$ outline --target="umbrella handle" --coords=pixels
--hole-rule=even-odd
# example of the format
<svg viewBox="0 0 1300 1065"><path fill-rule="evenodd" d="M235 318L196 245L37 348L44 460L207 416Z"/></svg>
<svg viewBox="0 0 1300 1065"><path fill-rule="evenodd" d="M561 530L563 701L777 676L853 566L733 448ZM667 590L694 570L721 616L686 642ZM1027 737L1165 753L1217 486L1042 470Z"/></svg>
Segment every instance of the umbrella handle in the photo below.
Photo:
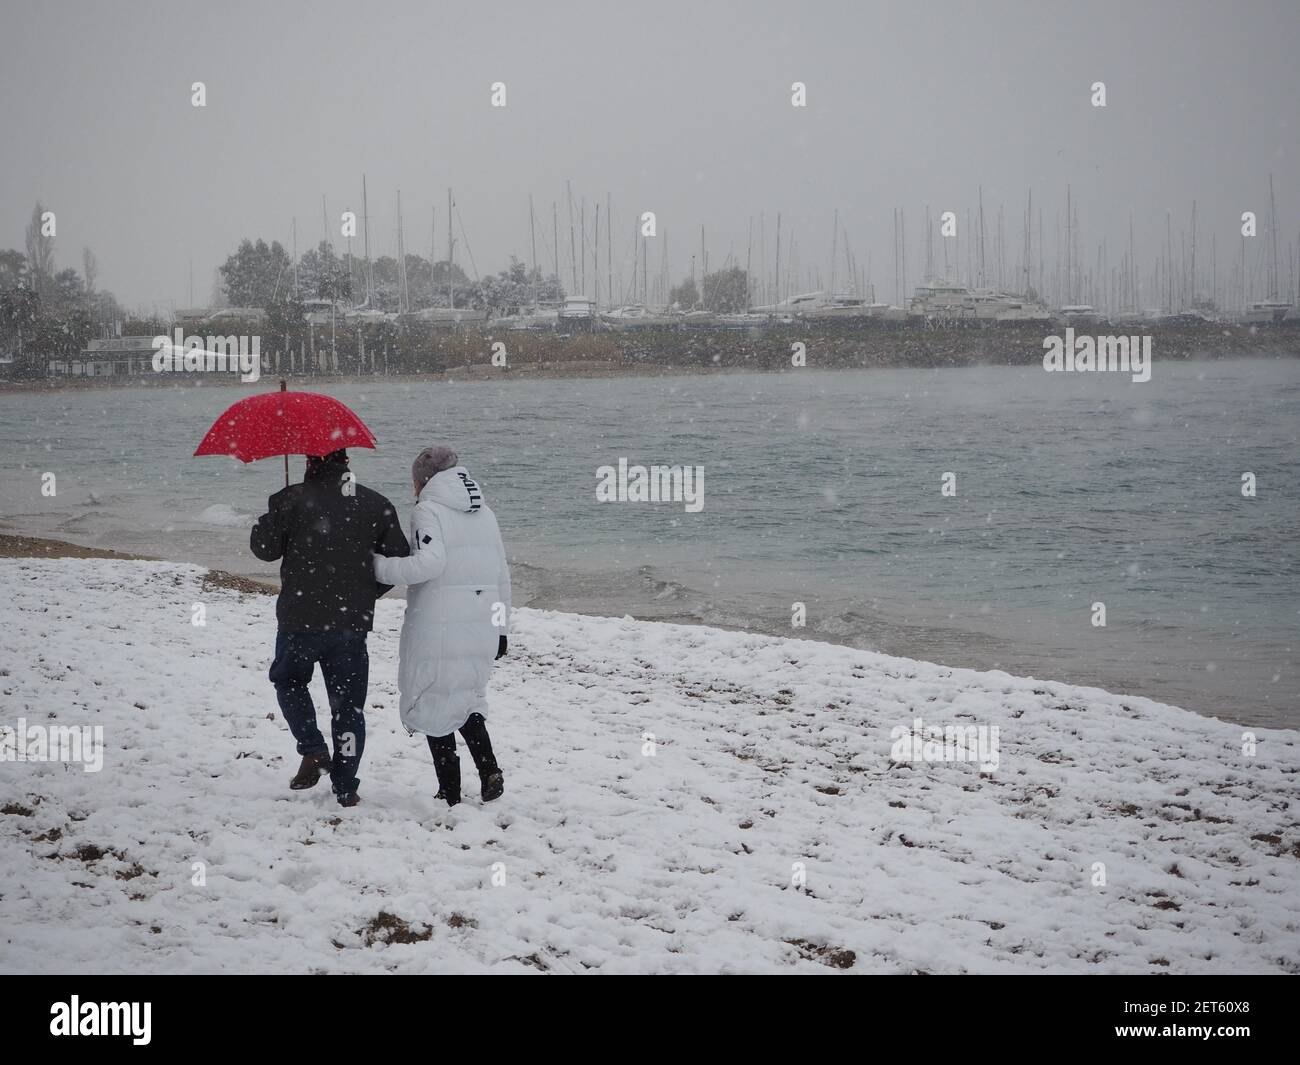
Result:
<svg viewBox="0 0 1300 1065"><path fill-rule="evenodd" d="M284 467L285 487L289 487L289 479L288 456L287 453L284 457ZM280 391L283 392L287 390L287 385L285 379L281 378L280 381Z"/></svg>

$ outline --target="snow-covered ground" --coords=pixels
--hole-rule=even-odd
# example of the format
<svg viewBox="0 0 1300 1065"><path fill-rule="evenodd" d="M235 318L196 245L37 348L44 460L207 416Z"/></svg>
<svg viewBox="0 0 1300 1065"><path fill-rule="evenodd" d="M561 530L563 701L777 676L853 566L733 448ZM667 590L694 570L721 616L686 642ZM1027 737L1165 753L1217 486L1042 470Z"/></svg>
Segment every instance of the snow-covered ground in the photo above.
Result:
<svg viewBox="0 0 1300 1065"><path fill-rule="evenodd" d="M818 643L518 609L509 654L493 677L491 730L507 781L505 797L482 808L475 788L454 812L438 803L429 751L397 723L395 676L401 602L381 602L371 646L369 730L359 808L339 809L326 784L299 794L286 789L298 759L266 678L275 630L272 599L204 586L202 569L150 561L0 560L0 724L103 726L103 770L50 762L0 762L0 971L520 971L1189 972L1300 971L1300 753L1296 732L1258 730L1252 756L1240 727L1101 690L953 669ZM966 762L891 762L891 729L924 723L998 727L997 770ZM194 603L205 604L206 626L192 625ZM476 779L462 746L466 783Z"/></svg>

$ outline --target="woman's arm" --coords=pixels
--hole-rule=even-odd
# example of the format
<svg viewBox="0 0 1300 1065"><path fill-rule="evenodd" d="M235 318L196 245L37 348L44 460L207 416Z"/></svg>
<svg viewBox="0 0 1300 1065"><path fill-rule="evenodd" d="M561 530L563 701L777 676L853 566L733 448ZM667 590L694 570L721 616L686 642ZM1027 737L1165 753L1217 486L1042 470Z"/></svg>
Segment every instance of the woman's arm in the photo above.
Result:
<svg viewBox="0 0 1300 1065"><path fill-rule="evenodd" d="M446 555L441 528L435 516L417 504L414 513L410 555L402 558L374 555L375 577L378 582L393 585L401 584L412 585L422 583L440 576L446 566Z"/></svg>
<svg viewBox="0 0 1300 1065"><path fill-rule="evenodd" d="M510 616L512 606L512 591L510 573L503 542L498 528L496 532L498 563L498 587L504 606L504 624L499 627L502 637L508 633Z"/></svg>

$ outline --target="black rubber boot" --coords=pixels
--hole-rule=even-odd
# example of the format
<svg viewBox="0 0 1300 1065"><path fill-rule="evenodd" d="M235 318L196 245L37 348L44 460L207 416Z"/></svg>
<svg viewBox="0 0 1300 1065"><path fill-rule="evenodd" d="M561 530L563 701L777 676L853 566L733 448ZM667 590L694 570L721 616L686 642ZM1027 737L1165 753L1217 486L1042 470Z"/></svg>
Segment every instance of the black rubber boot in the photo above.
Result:
<svg viewBox="0 0 1300 1065"><path fill-rule="evenodd" d="M472 756L480 778L482 799L485 803L500 798L504 789L503 776L496 761L484 717L476 713L470 716L460 731Z"/></svg>
<svg viewBox="0 0 1300 1065"><path fill-rule="evenodd" d="M461 800L461 779L459 758L455 750L454 735L446 737L429 737L428 741L433 757L439 788L436 798L442 798L449 807L457 805Z"/></svg>

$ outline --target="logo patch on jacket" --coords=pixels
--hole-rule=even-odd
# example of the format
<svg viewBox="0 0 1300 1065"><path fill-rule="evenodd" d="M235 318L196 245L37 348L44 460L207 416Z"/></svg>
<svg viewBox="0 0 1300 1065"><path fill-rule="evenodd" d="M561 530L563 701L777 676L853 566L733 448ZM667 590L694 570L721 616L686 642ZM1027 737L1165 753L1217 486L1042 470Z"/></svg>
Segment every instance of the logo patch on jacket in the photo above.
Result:
<svg viewBox="0 0 1300 1065"><path fill-rule="evenodd" d="M427 545L427 544L431 543L431 538L426 532L422 537L422 543Z"/></svg>
<svg viewBox="0 0 1300 1065"><path fill-rule="evenodd" d="M476 483L465 473L457 473L466 488L469 498L469 512L473 513L480 509L482 501L481 493Z"/></svg>

